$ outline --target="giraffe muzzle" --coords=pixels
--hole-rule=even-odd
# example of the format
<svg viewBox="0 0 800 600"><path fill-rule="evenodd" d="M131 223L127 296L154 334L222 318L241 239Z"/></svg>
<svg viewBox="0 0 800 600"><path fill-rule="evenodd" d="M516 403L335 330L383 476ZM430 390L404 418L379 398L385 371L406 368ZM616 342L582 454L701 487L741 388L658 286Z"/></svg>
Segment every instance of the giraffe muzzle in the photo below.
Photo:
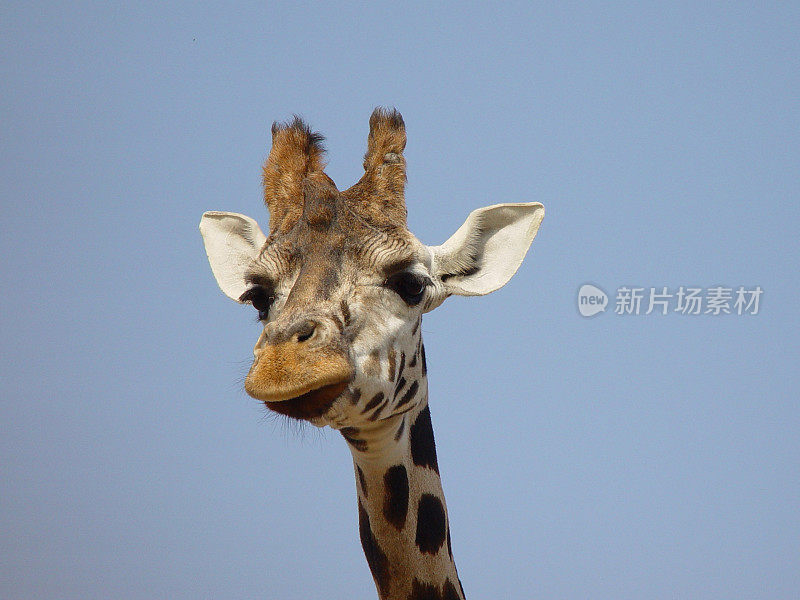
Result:
<svg viewBox="0 0 800 600"><path fill-rule="evenodd" d="M282 414L301 419L310 419L323 415L343 392L354 376L354 368L345 350L325 333L325 328L314 321L306 320L294 325L279 336L265 330L254 350L255 359L245 381L245 390L251 396L266 403L269 408Z"/></svg>

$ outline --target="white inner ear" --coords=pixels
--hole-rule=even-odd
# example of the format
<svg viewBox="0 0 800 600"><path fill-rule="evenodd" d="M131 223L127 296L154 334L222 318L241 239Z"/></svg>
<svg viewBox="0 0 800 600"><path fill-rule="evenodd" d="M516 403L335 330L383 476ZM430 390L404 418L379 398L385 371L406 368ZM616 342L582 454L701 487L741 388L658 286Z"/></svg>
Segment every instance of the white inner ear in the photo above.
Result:
<svg viewBox="0 0 800 600"><path fill-rule="evenodd" d="M484 295L496 290L506 284L519 268L536 234L544 216L544 206L539 203L510 203L490 206L473 211L459 229L443 245L430 248L434 257L433 269L448 294L465 295Z"/></svg>
<svg viewBox="0 0 800 600"><path fill-rule="evenodd" d="M259 254L266 240L265 236L256 221L249 217L236 213L211 211L203 214L199 227L204 241L205 248L212 271L221 290L230 298L237 301L248 287L244 278L247 270L251 263Z"/></svg>

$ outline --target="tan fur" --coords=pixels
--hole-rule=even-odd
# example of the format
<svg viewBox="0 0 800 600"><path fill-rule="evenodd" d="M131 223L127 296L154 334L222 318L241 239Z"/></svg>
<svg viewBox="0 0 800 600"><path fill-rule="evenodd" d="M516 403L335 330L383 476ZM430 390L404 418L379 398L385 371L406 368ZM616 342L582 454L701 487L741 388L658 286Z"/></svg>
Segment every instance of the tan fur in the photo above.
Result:
<svg viewBox="0 0 800 600"><path fill-rule="evenodd" d="M293 340L277 344L265 344L256 350L256 358L245 381L245 388L248 394L260 400L276 402L292 399L313 390L330 385L349 382L353 374L353 367L345 354L329 346L318 346L307 344L299 344Z"/></svg>
<svg viewBox="0 0 800 600"><path fill-rule="evenodd" d="M376 108L370 119L370 132L368 138L368 147L364 160L365 173L361 180L343 193L353 210L374 224L384 228L405 227L407 216L404 195L406 176L406 163L403 153L406 143L405 126L401 115L395 110Z"/></svg>
<svg viewBox="0 0 800 600"><path fill-rule="evenodd" d="M406 163L403 153L406 143L405 125L398 111L378 108L371 115L367 150L364 160L365 173L357 183L341 194L349 209L372 225L382 229L405 228L407 216L404 195L406 176ZM304 194L304 179L335 188L335 184L324 172L324 150L321 135L315 133L298 117L289 124L273 124L273 145L263 169L264 199L270 213L270 234L290 231L303 212Z"/></svg>
<svg viewBox="0 0 800 600"><path fill-rule="evenodd" d="M268 158L263 168L264 199L270 213L270 232L290 229L302 212L302 183L305 177L316 174L318 178L325 166L323 161L324 151L321 136L312 132L297 116L290 124L273 124L272 130L273 144Z"/></svg>

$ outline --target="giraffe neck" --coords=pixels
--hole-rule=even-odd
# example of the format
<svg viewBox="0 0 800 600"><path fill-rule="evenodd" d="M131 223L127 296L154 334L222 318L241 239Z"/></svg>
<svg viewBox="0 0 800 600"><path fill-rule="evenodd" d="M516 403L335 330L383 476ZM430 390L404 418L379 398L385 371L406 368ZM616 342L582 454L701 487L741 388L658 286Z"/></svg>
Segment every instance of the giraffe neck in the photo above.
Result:
<svg viewBox="0 0 800 600"><path fill-rule="evenodd" d="M420 402L410 412L377 422L374 428L361 430L359 437L365 441L361 448L349 444L354 459L358 505L360 539L381 600L410 599L463 600L464 596L453 559L446 506L439 473L427 395L427 384L424 377L420 380Z"/></svg>

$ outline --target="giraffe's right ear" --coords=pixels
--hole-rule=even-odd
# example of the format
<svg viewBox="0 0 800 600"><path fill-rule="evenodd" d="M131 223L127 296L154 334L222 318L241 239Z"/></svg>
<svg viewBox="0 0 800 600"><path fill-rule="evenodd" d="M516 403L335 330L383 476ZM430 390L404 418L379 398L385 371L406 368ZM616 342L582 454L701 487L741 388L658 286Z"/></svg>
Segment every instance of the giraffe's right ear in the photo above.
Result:
<svg viewBox="0 0 800 600"><path fill-rule="evenodd" d="M230 298L237 301L247 289L245 274L252 261L259 255L266 238L255 220L247 216L235 213L214 211L204 213L199 226L204 242L205 248L212 271L221 290Z"/></svg>

